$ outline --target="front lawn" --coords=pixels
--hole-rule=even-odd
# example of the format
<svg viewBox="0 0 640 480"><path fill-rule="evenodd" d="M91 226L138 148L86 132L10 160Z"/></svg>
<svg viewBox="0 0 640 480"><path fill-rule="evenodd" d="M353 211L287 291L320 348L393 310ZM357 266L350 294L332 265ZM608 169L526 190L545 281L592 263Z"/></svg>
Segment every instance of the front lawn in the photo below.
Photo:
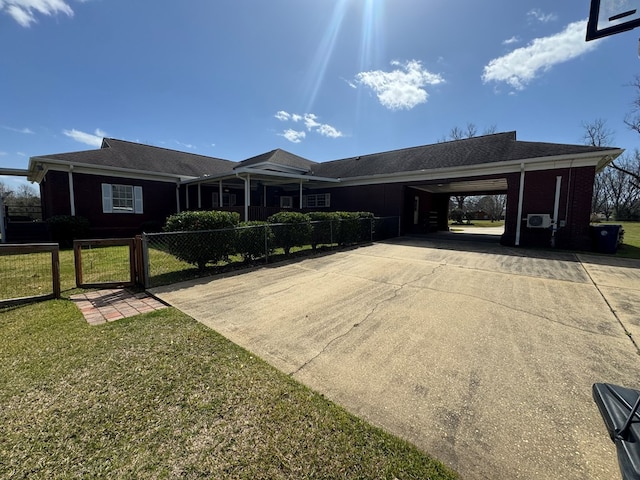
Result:
<svg viewBox="0 0 640 480"><path fill-rule="evenodd" d="M407 443L370 426L179 311L170 308L95 327L88 326L73 303L64 299L0 311L0 478L164 478L285 479L322 478L454 479L456 475Z"/></svg>

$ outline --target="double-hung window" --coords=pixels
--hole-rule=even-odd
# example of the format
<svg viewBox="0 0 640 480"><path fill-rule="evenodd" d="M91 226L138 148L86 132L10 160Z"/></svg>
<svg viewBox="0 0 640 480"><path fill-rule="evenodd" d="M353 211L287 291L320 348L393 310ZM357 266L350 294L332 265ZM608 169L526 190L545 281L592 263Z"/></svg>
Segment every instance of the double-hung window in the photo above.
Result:
<svg viewBox="0 0 640 480"><path fill-rule="evenodd" d="M330 193L326 193L324 194L309 194L303 196L303 208L325 208L330 207Z"/></svg>
<svg viewBox="0 0 640 480"><path fill-rule="evenodd" d="M103 213L128 213L143 214L143 204L142 187L138 186L115 184L102 184L102 197Z"/></svg>

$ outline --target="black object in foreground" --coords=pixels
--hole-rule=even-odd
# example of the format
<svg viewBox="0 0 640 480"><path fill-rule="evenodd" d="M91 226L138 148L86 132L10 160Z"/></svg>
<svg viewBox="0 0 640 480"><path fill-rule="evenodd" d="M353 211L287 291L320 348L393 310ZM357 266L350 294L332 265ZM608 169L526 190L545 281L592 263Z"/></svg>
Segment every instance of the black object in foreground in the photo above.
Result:
<svg viewBox="0 0 640 480"><path fill-rule="evenodd" d="M640 391L635 390L615 385L602 383L595 383L592 388L593 398L599 409L609 434L616 446L619 466L624 480L635 480L640 479L640 412L638 412L640 405Z"/></svg>

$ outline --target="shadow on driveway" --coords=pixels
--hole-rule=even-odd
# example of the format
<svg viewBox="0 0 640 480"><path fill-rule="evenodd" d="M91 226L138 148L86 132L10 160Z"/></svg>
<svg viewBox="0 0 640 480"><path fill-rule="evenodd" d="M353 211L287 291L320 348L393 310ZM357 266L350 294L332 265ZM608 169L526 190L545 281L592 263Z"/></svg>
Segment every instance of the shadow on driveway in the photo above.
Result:
<svg viewBox="0 0 640 480"><path fill-rule="evenodd" d="M409 440L458 471L466 479L514 479L519 478L610 479L619 477L615 451L591 397L591 385L599 381L637 387L639 360L635 343L640 295L639 263L611 264L595 256L506 248L497 244L445 241L435 238L404 238L351 250L226 276L156 288L151 292L368 421Z"/></svg>

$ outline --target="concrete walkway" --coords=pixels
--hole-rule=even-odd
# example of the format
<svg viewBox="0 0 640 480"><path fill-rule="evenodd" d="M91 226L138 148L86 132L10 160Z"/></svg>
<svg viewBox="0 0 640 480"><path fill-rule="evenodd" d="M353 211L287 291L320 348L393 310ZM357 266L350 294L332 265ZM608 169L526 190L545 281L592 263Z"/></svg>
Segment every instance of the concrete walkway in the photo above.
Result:
<svg viewBox="0 0 640 480"><path fill-rule="evenodd" d="M156 295L367 420L411 441L458 471L466 479L619 479L616 453L590 394L593 382L607 382L640 388L640 359L634 340L640 338L640 262L566 253L526 251L487 243L404 238L352 250L222 277L197 280L152 290Z"/></svg>

